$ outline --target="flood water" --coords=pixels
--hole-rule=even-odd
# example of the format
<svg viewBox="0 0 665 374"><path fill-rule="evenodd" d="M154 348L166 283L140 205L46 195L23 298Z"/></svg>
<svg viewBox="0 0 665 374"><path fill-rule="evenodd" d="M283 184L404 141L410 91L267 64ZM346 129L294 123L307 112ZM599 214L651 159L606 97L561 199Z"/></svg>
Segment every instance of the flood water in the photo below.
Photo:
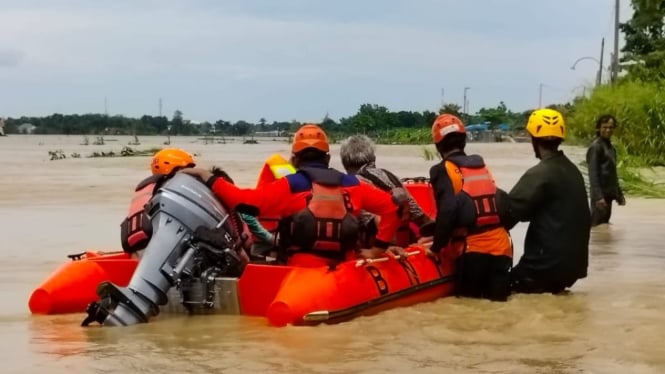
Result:
<svg viewBox="0 0 665 374"><path fill-rule="evenodd" d="M118 151L131 139L121 136L103 146L82 146L80 136L0 136L0 236L3 256L0 262L0 364L2 373L244 373L261 372L284 373L375 373L398 372L431 373L665 373L665 295L664 200L629 198L627 206L615 208L612 223L592 230L589 277L577 283L568 295L517 295L507 303L451 298L390 311L332 326L271 328L260 318L228 316L161 316L156 322L127 328L80 328L83 315L31 316L26 303L32 290L71 254L88 249L119 250L119 223L125 215L135 184L149 174L149 157L86 158L49 161L48 150L61 149L68 155L76 151L84 156L96 151ZM206 145L195 138L175 138L172 144L200 154L199 166L223 166L240 185L253 186L264 160L275 151L288 156L288 143L263 139L257 146L238 143ZM482 153L501 187L508 191L526 169L535 163L529 144L469 144L468 151ZM426 176L432 161L424 161L421 146L379 146L377 163L402 176ZM517 260L521 254L526 224L520 224L512 231ZM142 137L138 150L160 145L164 138ZM564 149L575 161L582 158L584 149ZM337 147L333 147L333 166L340 167Z"/></svg>

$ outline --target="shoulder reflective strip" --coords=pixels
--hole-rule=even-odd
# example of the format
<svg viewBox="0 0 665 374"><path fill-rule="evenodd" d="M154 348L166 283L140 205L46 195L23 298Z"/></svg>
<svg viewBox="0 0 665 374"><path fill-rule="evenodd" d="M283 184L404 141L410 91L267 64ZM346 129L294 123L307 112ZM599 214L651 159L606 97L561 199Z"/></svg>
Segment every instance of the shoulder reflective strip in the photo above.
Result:
<svg viewBox="0 0 665 374"><path fill-rule="evenodd" d="M283 177L287 175L293 174L296 172L294 167L290 165L286 164L288 165L281 165L271 166L270 168L274 176L278 178Z"/></svg>
<svg viewBox="0 0 665 374"><path fill-rule="evenodd" d="M479 175L465 176L463 177L464 181L468 181L483 180L490 179L492 178L488 175L487 174L483 175Z"/></svg>

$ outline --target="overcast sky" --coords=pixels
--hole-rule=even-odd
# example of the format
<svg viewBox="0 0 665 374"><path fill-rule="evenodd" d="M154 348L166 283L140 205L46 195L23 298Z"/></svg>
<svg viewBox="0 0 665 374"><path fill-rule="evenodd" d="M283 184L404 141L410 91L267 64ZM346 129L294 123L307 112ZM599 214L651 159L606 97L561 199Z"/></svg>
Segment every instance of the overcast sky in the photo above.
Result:
<svg viewBox="0 0 665 374"><path fill-rule="evenodd" d="M334 120L354 114L362 103L376 103L394 110L436 110L440 105L444 88L444 101L462 104L464 86L471 87L468 93L470 112L503 101L512 109L525 110L537 106L539 84L544 82L543 104L566 101L593 83L598 64L591 60L581 61L573 71L569 68L580 56L599 56L601 38L606 37L605 66L609 61L613 40L613 0L247 0L116 0L110 1L0 0L0 117L62 113L104 113L106 97L109 114L158 115L160 97L164 114L170 117L177 108L191 121L238 120L284 120L319 121L328 112ZM633 14L627 0L622 0L621 21Z"/></svg>

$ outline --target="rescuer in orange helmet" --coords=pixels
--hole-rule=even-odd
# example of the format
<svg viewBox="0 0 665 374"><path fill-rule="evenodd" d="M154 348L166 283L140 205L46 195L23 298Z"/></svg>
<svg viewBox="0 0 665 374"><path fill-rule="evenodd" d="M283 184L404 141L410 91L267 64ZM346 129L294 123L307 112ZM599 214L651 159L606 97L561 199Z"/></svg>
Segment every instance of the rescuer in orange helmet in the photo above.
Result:
<svg viewBox="0 0 665 374"><path fill-rule="evenodd" d="M458 117L450 114L442 114L435 119L432 128L432 137L437 150L443 161L430 168L430 180L433 187L437 206L435 229L431 251L437 253L443 251L442 256L449 259L456 258L457 292L459 296L485 298L495 301L506 301L510 292L509 272L512 266L512 244L509 233L503 226L500 220L502 204L501 197L506 195L497 188L492 175L480 155L468 155L464 152L467 136L464 124Z"/></svg>
<svg viewBox="0 0 665 374"><path fill-rule="evenodd" d="M345 174L329 167L330 149L327 134L316 124L304 124L293 136L291 163L297 169L297 173L284 176L271 183L261 185L255 189L241 189L203 169L184 169L180 172L200 177L226 205L243 213L258 216L279 217L278 246L287 259L288 265L309 267L332 265L356 255L358 236L358 216L362 208L381 217L374 247L360 250L360 256L367 258L379 257L387 250L400 224L398 209L390 194L360 180L354 176ZM401 249L391 246L390 253L402 253Z"/></svg>

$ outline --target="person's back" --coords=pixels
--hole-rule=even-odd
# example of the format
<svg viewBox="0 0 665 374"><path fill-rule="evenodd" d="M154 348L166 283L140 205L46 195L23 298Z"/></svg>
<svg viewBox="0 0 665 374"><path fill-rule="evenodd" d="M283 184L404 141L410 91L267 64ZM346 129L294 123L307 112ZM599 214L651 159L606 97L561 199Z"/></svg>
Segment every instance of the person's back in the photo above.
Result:
<svg viewBox="0 0 665 374"><path fill-rule="evenodd" d="M567 285L587 275L589 230L590 220L587 196L583 176L577 167L561 152L543 160L524 175L531 182L520 185L524 187L540 191L541 197L531 208L533 212L525 239L525 249L520 264L529 270L538 271L542 277ZM511 191L512 205L519 204L520 190L516 189Z"/></svg>
<svg viewBox="0 0 665 374"><path fill-rule="evenodd" d="M447 114L441 114L435 121L432 127L433 142L444 161L430 168L430 177L437 205L436 227L433 240L432 251L441 253L442 261L455 261L457 278L456 291L459 296L486 298L496 301L506 301L509 294L509 272L512 265L512 243L508 232L504 227L502 221L503 202L499 197L503 192L496 187L494 180L481 157L477 155L465 155L464 150L466 143L466 130L460 118Z"/></svg>
<svg viewBox="0 0 665 374"><path fill-rule="evenodd" d="M577 280L586 277L588 264L588 246L590 231L590 215L585 185L581 172L558 148L565 136L565 124L562 116L559 112L549 109L540 109L532 113L527 124L527 131L530 133L535 154L541 161L525 173L509 193L510 206L508 227L512 227L519 221L529 221L524 247L524 253L518 264L514 268L511 275L513 291L528 293L558 293L573 285Z"/></svg>

